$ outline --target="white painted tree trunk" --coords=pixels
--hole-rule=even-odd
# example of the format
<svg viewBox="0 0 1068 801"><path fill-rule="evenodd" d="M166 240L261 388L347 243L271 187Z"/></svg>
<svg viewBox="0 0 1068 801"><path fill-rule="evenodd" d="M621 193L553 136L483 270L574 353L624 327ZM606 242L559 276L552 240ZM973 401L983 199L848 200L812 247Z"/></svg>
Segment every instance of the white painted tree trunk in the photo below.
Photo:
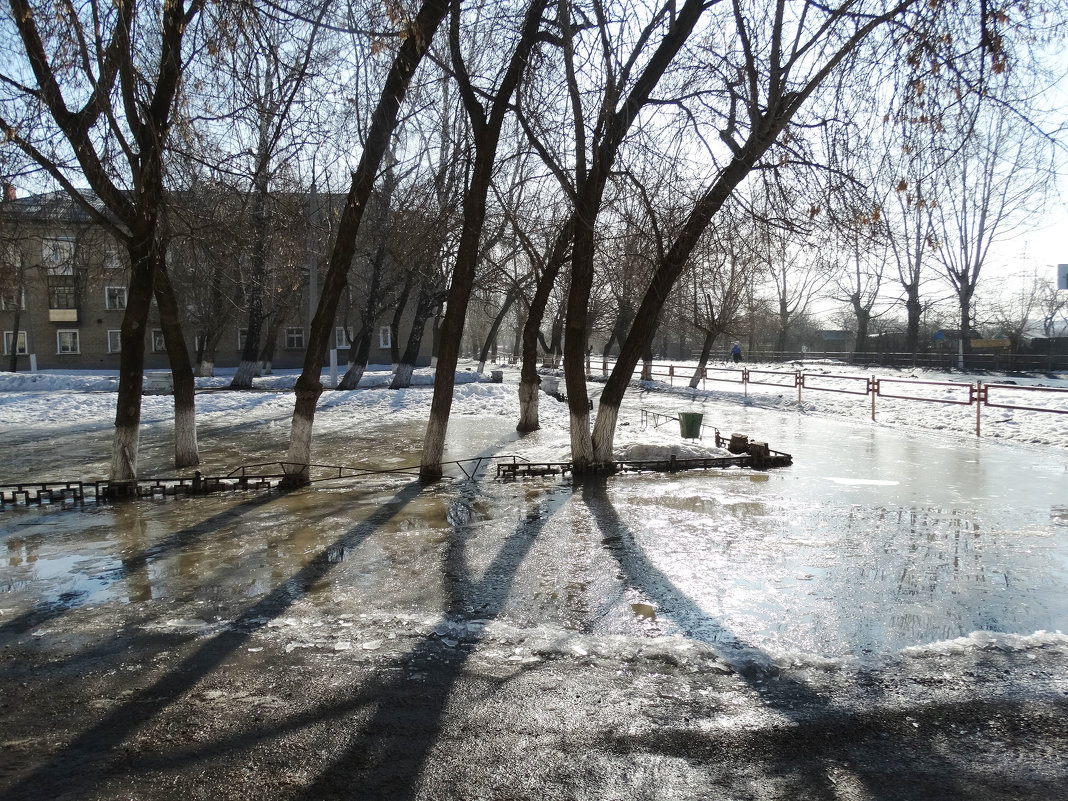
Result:
<svg viewBox="0 0 1068 801"><path fill-rule="evenodd" d="M441 464L444 457L444 447L447 430L448 419L447 414L443 417L432 415L429 420L424 440L424 447L421 462L420 475L426 478L440 478L443 472Z"/></svg>
<svg viewBox="0 0 1068 801"><path fill-rule="evenodd" d="M614 461L614 436L620 408L600 403L592 434L593 448L593 458L596 463L602 463Z"/></svg>
<svg viewBox="0 0 1068 801"><path fill-rule="evenodd" d="M241 360L231 383L231 389L251 389L253 379L256 374L259 363L255 361Z"/></svg>
<svg viewBox="0 0 1068 801"><path fill-rule="evenodd" d="M202 360L198 366L197 373L197 377L214 377L214 362L211 360Z"/></svg>
<svg viewBox="0 0 1068 801"><path fill-rule="evenodd" d="M183 404L180 409L176 402L175 411L175 467L180 468L194 466L200 463L198 447L195 408Z"/></svg>
<svg viewBox="0 0 1068 801"><path fill-rule="evenodd" d="M533 382L521 381L519 388L519 395L520 415L517 430L526 432L538 430L540 426L539 413L539 396L540 382Z"/></svg>
<svg viewBox="0 0 1068 801"><path fill-rule="evenodd" d="M484 361L486 360L480 360L477 371L481 375L484 371L486 362Z"/></svg>
<svg viewBox="0 0 1068 801"><path fill-rule="evenodd" d="M698 369L691 378L688 386L692 389L698 389L702 378L702 370Z"/></svg>
<svg viewBox="0 0 1068 801"><path fill-rule="evenodd" d="M136 479L137 472L137 458L139 442L139 424L116 426L113 439L112 455L109 476L110 482L117 482L132 481Z"/></svg>
<svg viewBox="0 0 1068 801"><path fill-rule="evenodd" d="M311 453L313 418L295 411L291 423L290 442L283 470L286 475L285 482L286 486L303 486L310 482L310 471L308 467L311 461Z"/></svg>
<svg viewBox="0 0 1068 801"><path fill-rule="evenodd" d="M407 363L402 363L396 369L392 381L389 388L394 390L407 388L411 386L411 381L414 369L414 365Z"/></svg>
<svg viewBox="0 0 1068 801"><path fill-rule="evenodd" d="M436 355L431 357L430 365L432 368L436 368L438 360L438 358Z"/></svg>
<svg viewBox="0 0 1068 801"><path fill-rule="evenodd" d="M589 412L578 414L572 412L570 416L570 433L572 462L578 472L595 462L590 427Z"/></svg>
<svg viewBox="0 0 1068 801"><path fill-rule="evenodd" d="M261 362L261 366L260 375L273 375L272 369L273 363L272 361Z"/></svg>

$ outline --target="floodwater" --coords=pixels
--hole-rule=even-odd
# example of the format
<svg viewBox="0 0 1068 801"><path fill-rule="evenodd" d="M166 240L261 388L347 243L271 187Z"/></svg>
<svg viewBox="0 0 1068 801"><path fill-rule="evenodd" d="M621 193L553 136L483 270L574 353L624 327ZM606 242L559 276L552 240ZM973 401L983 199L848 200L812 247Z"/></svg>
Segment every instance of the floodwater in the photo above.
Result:
<svg viewBox="0 0 1068 801"><path fill-rule="evenodd" d="M666 413L698 409L725 433L744 432L794 456L793 467L765 472L738 470L621 476L577 483L543 480L499 483L485 467L475 482L459 477L423 487L407 475L378 475L318 485L300 492L216 496L78 508L32 508L0 512L0 608L6 619L44 620L71 608L111 603L173 602L211 609L220 617L237 616L269 595L389 619L491 618L521 629L548 627L590 636L676 636L751 653L863 660L980 631L1022 635L1068 629L1068 457L1063 453L722 404L690 405L678 398L634 392L620 421L640 427L639 407ZM423 427L386 418L316 438L316 462L392 469L415 465ZM201 430L207 458L237 464L277 459L284 451L285 425L263 419L254 424ZM518 438L511 419L457 418L450 427L448 459L520 453L559 433ZM21 474L58 476L42 459L60 447L73 463L96 468L110 431L57 434L44 448L21 444L12 458ZM166 464L168 441L149 432L143 440L142 464Z"/></svg>

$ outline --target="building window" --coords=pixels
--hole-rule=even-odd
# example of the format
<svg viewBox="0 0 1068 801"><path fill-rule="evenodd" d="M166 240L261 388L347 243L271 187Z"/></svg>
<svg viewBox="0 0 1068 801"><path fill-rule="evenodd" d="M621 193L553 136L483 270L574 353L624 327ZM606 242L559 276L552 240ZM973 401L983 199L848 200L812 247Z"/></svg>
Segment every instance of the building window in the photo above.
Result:
<svg viewBox="0 0 1068 801"><path fill-rule="evenodd" d="M290 327L286 329L285 340L285 347L288 349L304 349L304 329L300 327Z"/></svg>
<svg viewBox="0 0 1068 801"><path fill-rule="evenodd" d="M79 334L78 330L59 330L57 333L57 354L76 354L80 353L80 347Z"/></svg>
<svg viewBox="0 0 1068 801"><path fill-rule="evenodd" d="M77 279L73 274L59 273L49 273L48 279L49 309L77 309Z"/></svg>
<svg viewBox="0 0 1068 801"><path fill-rule="evenodd" d="M108 330L107 334L108 342L108 353L121 353L121 330Z"/></svg>
<svg viewBox="0 0 1068 801"><path fill-rule="evenodd" d="M0 310L5 310L7 311L19 309L26 310L25 290L21 288L18 292L0 295Z"/></svg>
<svg viewBox="0 0 1068 801"><path fill-rule="evenodd" d="M106 308L110 310L122 310L126 308L127 302L127 288L123 286L110 286L105 288L106 298Z"/></svg>
<svg viewBox="0 0 1068 801"><path fill-rule="evenodd" d="M42 261L48 270L50 274L64 275L73 275L74 242L69 239L46 239L42 245Z"/></svg>
<svg viewBox="0 0 1068 801"><path fill-rule="evenodd" d="M157 353L161 353L166 352L166 344L162 330L158 329L152 329L152 338L151 342L152 346L152 352Z"/></svg>
<svg viewBox="0 0 1068 801"><path fill-rule="evenodd" d="M124 266L117 246L113 244L105 246L103 256L103 265L106 270L121 270Z"/></svg>
<svg viewBox="0 0 1068 801"><path fill-rule="evenodd" d="M387 325L385 326L381 326L379 332L380 348L391 348L391 327Z"/></svg>
<svg viewBox="0 0 1068 801"><path fill-rule="evenodd" d="M238 341L237 346L239 351L243 352L245 348L246 343L248 334L248 328L238 328Z"/></svg>
<svg viewBox="0 0 1068 801"><path fill-rule="evenodd" d="M346 332L346 328L338 326L335 330L335 349L349 349L353 338L351 327Z"/></svg>
<svg viewBox="0 0 1068 801"><path fill-rule="evenodd" d="M19 331L17 342L17 354L24 355L28 353L27 331ZM12 343L15 332L9 331L4 331L4 355L11 355L12 351Z"/></svg>

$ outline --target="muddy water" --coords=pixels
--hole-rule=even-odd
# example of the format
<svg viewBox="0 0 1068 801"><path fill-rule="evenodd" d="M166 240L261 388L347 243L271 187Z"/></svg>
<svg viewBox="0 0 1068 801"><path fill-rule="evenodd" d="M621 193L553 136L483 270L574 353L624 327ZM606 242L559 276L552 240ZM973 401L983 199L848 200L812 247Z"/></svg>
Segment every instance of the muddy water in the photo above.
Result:
<svg viewBox="0 0 1068 801"><path fill-rule="evenodd" d="M709 405L705 421L758 436L795 455L794 468L766 473L734 470L699 474L626 476L573 486L556 482L447 481L425 488L403 474L329 483L291 494L220 496L78 509L26 509L0 515L0 608L6 616L102 603L182 602L220 616L235 616L272 592L309 600L325 610L437 617L451 611L477 619L481 608L518 627L552 625L590 634L671 634L780 652L801 651L834 657L876 654L983 630L1025 634L1068 628L1068 604L1063 589L1068 567L1068 471L1059 452L1014 450L995 443L932 438L853 423ZM395 469L416 465L422 425L366 420L316 436L318 462ZM272 417L234 426L215 424L202 429L207 473L215 466L268 461L284 451L284 425ZM524 451L559 435L543 432L520 441L508 420L457 418L451 427L448 459ZM144 439L145 464L167 463L167 439L164 427ZM92 465L93 436L56 434L54 447L72 447ZM637 408L657 403L666 412L679 403L638 397L625 412L637 426ZM45 470L25 447L16 457L30 469Z"/></svg>

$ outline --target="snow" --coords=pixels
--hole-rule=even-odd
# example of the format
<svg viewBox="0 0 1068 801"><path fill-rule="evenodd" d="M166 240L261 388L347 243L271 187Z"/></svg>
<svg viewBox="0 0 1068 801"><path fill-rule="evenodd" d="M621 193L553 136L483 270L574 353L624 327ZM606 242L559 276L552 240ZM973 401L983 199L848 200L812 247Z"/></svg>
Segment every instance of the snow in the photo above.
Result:
<svg viewBox="0 0 1068 801"><path fill-rule="evenodd" d="M1068 376L1058 374L1042 376L949 373L919 369L866 369L835 362L807 361L788 364L750 364L742 366L756 373L744 390L741 384L741 369L709 369L709 379L700 389L692 390L687 385L697 363L675 363L675 378L668 380L666 366L654 365L654 381L641 383L643 387L694 399L735 402L754 407L796 412L802 415L840 416L871 422L872 411L871 396L864 393L866 379L875 378L881 383L875 406L875 425L924 429L975 436L976 404L969 403L970 387L982 383L988 394L988 402L980 408L980 436L1020 444L1068 448ZM793 378L795 369L805 374L800 403Z"/></svg>
<svg viewBox="0 0 1068 801"><path fill-rule="evenodd" d="M980 409L981 437L1022 444L1068 449L1068 376L1002 376L885 369L875 372L838 363L806 362L795 365L806 375L800 403L793 382L793 365L745 364L750 371L764 371L750 378L770 383L741 386L737 369L709 373L733 381L708 381L696 391L686 386L693 363L676 364L675 379L668 383L664 366L654 366L654 382L642 382L641 388L695 400L731 403L808 415L847 417L885 427L919 428L974 437L977 406L968 403L969 386L981 381L989 394L988 403ZM5 426L45 427L59 423L112 420L118 379L115 372L49 370L32 373L0 372L0 416ZM370 365L357 390L341 392L325 391L319 403L322 410L341 409L367 416L392 415L402 420L425 421L435 372L430 368L416 369L410 389L384 393L392 377L388 366ZM196 378L198 419L234 415L255 406L257 416L283 420L292 412L291 392L299 371L282 371L255 379L253 393L227 391L232 371L219 371L214 378ZM457 373L452 414L458 416L517 415L516 369L509 367L505 384L495 384L463 363ZM617 458L658 458L669 454L655 444L659 435L649 427L639 433L621 425L617 430ZM566 405L543 393L540 405L543 429L567 431ZM170 396L145 395L141 417L145 423L167 421L173 413ZM682 459L721 454L718 450L696 445L680 444L672 429L669 450ZM878 378L882 394L877 397L875 422L871 422L871 396L829 390L863 390L865 379ZM551 453L552 458L566 459L567 441ZM323 386L331 386L331 376L324 370ZM1022 387L1037 387L1053 391L1037 391ZM885 395L907 396L910 400Z"/></svg>

